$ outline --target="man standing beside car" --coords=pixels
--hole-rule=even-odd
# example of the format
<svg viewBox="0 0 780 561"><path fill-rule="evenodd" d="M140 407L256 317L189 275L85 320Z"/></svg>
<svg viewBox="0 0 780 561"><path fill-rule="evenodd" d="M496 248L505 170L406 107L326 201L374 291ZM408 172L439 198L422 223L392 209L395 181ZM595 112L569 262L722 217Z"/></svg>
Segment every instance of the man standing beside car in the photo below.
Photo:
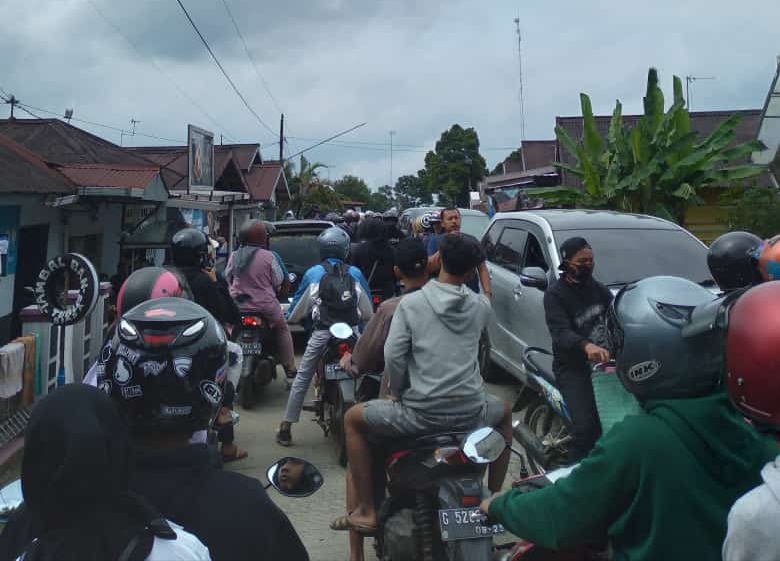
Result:
<svg viewBox="0 0 780 561"><path fill-rule="evenodd" d="M565 241L560 248L561 262L559 279L545 292L544 306L547 325L552 339L553 367L558 386L572 419L572 440L569 447L569 462L575 463L588 454L601 434L601 427L592 386L590 362L595 363L607 362L610 357L606 342L605 319L607 310L612 300L612 294L608 288L593 278L594 262L593 252L586 240L580 237L573 237Z"/></svg>

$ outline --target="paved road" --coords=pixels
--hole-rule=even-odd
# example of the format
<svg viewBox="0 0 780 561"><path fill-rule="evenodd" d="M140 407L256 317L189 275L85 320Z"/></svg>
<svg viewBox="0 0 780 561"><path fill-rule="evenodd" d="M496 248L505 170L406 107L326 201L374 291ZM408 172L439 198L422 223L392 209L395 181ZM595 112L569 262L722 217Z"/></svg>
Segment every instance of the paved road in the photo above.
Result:
<svg viewBox="0 0 780 561"><path fill-rule="evenodd" d="M275 443L274 436L280 422L288 394L285 390L280 368L280 377L267 388L267 392L252 411L239 410L241 418L236 431L237 443L249 451L249 458L230 464L230 468L265 482L265 469L284 455L293 455L305 458L316 464L324 476L324 485L317 493L307 498L295 499L284 497L269 488L272 498L287 514L299 533L313 561L330 561L346 559L348 550L346 533L334 532L328 528L328 522L345 512L344 469L339 466L332 439L324 437L321 428L311 421L312 413L303 412L300 423L293 427L294 445L290 448L283 448ZM514 388L511 384L491 385L491 391L504 399L513 400ZM510 467L510 476L518 470L519 464L514 461Z"/></svg>

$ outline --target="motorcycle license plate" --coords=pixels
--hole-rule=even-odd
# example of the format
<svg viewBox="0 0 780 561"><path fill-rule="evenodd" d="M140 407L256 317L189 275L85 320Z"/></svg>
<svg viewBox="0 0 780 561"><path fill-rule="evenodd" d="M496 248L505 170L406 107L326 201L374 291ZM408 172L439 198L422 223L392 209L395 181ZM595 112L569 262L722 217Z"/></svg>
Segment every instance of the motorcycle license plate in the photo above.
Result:
<svg viewBox="0 0 780 561"><path fill-rule="evenodd" d="M476 539L489 537L502 534L506 531L501 524L496 524L488 525L484 523L485 515L477 508L461 508L459 509L439 509L439 522L441 537L442 541L452 541L468 539Z"/></svg>
<svg viewBox="0 0 780 561"><path fill-rule="evenodd" d="M241 344L242 351L244 355L258 355L262 353L262 344L258 342L245 343L243 341Z"/></svg>

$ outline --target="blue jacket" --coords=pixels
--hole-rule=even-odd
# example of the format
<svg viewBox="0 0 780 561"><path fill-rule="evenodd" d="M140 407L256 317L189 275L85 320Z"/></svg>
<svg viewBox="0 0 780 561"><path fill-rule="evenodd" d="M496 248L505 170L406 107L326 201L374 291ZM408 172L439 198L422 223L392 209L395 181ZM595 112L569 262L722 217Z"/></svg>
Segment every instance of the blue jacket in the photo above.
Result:
<svg viewBox="0 0 780 561"><path fill-rule="evenodd" d="M303 297L308 294L313 285L319 285L320 281L326 272L324 267L319 263L307 270L302 279L285 316L289 320L292 316L300 317L302 313L309 315L302 310L296 310ZM355 280L359 289L359 309L365 313L365 304L360 300L367 300L369 307L372 311L370 299L371 292L368 283L360 269L353 266L349 266L348 271ZM333 258L327 258L330 264L334 266L344 261ZM309 307L312 300L306 299L306 306ZM362 321L369 319L362 313Z"/></svg>

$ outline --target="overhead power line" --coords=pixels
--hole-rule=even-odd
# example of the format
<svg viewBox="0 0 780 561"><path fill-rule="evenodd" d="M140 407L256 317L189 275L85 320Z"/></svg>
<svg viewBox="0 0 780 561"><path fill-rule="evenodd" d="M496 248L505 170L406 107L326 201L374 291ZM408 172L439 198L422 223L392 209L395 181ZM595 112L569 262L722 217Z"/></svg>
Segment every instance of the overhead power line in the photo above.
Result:
<svg viewBox="0 0 780 561"><path fill-rule="evenodd" d="M206 117L212 124L216 126L218 131L223 131L223 136L231 142L237 142L234 135L229 131L214 117L173 79L169 73L164 72L160 66L150 57L149 62L155 70L171 82L177 91ZM135 50L141 58L145 57L139 46L115 23L101 10L94 0L88 0L99 16Z"/></svg>
<svg viewBox="0 0 780 561"><path fill-rule="evenodd" d="M336 134L292 155L286 159L290 159L303 153L333 140L334 139L353 131L366 125L368 123L364 122Z"/></svg>
<svg viewBox="0 0 780 561"><path fill-rule="evenodd" d="M272 129L266 123L249 104L234 82L230 77L224 68L186 9L181 0L176 0L193 28L201 40L216 64L230 85L246 107L263 127L275 136L277 133Z"/></svg>
<svg viewBox="0 0 780 561"><path fill-rule="evenodd" d="M343 141L333 141L328 144L345 148L353 148L366 150L385 151L389 151L389 142L354 141L345 140ZM431 146L404 144L397 144L393 141L393 151L421 152L426 152L432 150ZM480 147L480 151L497 151L516 150L518 146L504 146L500 147ZM287 137L300 140L313 141L322 140L315 138L293 137Z"/></svg>

